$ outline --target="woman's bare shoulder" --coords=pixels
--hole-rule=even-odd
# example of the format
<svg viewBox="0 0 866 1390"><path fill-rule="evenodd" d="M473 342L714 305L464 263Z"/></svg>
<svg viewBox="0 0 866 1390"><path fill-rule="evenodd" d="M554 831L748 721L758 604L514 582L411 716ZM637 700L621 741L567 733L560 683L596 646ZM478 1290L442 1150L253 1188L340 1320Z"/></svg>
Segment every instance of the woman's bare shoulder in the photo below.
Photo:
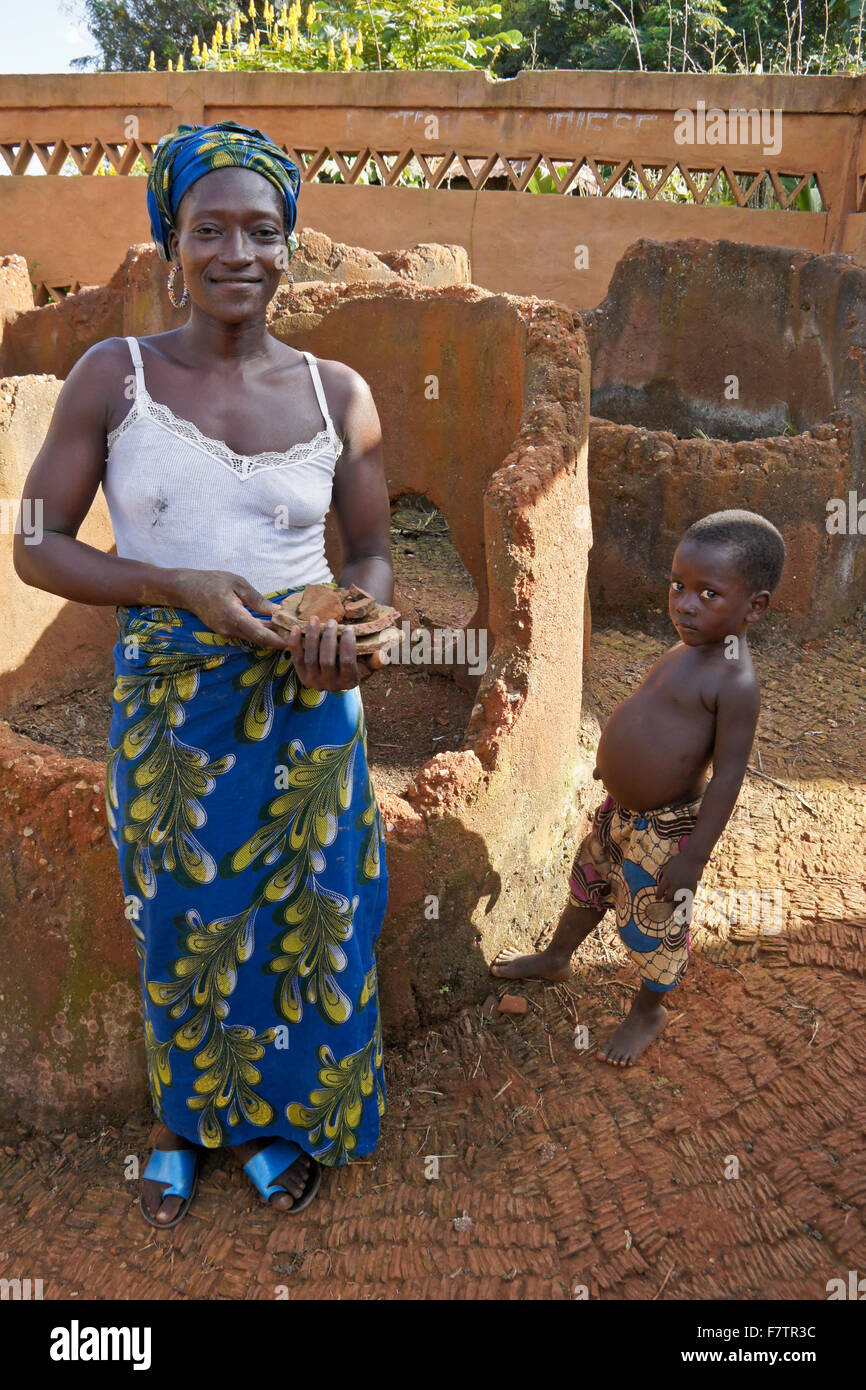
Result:
<svg viewBox="0 0 866 1390"><path fill-rule="evenodd" d="M101 382L117 385L118 374L130 373L135 374L129 345L124 337L112 337L99 341L88 348L76 362L67 379L71 379L74 375L79 383L92 382L94 386Z"/></svg>
<svg viewBox="0 0 866 1390"><path fill-rule="evenodd" d="M328 370L321 373L336 430L344 446L337 465L339 472L344 473L359 464L365 469L381 466L381 455L376 452L382 448L382 427L373 393L369 383L363 375L344 363L334 361L321 364ZM373 458L378 456L379 462L372 465Z"/></svg>
<svg viewBox="0 0 866 1390"><path fill-rule="evenodd" d="M338 432L342 435L345 422L351 406L359 401L364 402L371 400L372 396L368 382L361 374L347 364L336 360L316 358L321 378L334 422Z"/></svg>
<svg viewBox="0 0 866 1390"><path fill-rule="evenodd" d="M129 340L125 337L117 336L104 339L90 347L76 363L76 367L83 365L91 372L97 374L101 371L111 371L121 368L124 372L135 373ZM158 333L138 336L135 340L147 349L154 350L165 355L165 349L170 347L176 339L177 330L170 330Z"/></svg>
<svg viewBox="0 0 866 1390"><path fill-rule="evenodd" d="M129 387L134 378L134 367L128 343L123 337L111 337L94 344L83 353L67 375L58 404L64 417L71 411L74 419L98 421L108 432L128 408L132 392Z"/></svg>
<svg viewBox="0 0 866 1390"><path fill-rule="evenodd" d="M323 381L332 380L335 386L342 382L353 383L363 382L366 386L365 379L356 370L345 363L334 359L328 359L316 357L316 361L322 375Z"/></svg>

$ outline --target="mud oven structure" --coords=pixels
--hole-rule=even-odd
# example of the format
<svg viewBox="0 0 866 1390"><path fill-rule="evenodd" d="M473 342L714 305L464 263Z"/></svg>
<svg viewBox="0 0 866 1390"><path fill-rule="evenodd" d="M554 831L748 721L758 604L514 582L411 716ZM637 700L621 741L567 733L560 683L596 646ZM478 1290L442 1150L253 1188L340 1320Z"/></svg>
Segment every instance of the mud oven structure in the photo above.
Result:
<svg viewBox="0 0 866 1390"><path fill-rule="evenodd" d="M866 588L862 542L826 530L827 500L864 490L862 425L866 273L849 260L719 242L637 243L618 264L605 302L581 317L552 302L487 292L471 283L463 248L428 245L382 254L337 245L309 229L302 236L291 303L283 290L272 304L271 331L294 346L349 363L369 381L380 415L390 496L420 493L441 509L478 596L468 627L487 632L487 668L479 677L456 665L452 676L475 697L462 744L420 765L401 795L381 792L390 881L389 906L378 952L385 1028L393 1039L429 1024L487 990L487 963L508 938L529 946L561 910L572 837L592 796L593 743L580 707L590 622L640 624L664 605L670 560L678 536L699 514L735 504L764 512L780 526L790 553L775 618L799 630L824 628L853 612ZM104 765L20 736L0 722L0 979L0 1038L5 1112L34 1123L120 1115L145 1099L138 972L103 801ZM48 425L62 379L88 345L112 335L154 333L181 321L164 296L164 267L150 247L133 247L110 283L35 310L26 264L15 256L0 260L0 494L13 509ZM23 585L13 570L11 526L0 537L5 622L0 667L0 721L47 699L105 681L107 729L115 611L72 603ZM114 543L101 491L78 537L107 551ZM325 543L332 573L339 574L339 534L330 516ZM431 894L438 900L438 917L424 911Z"/></svg>

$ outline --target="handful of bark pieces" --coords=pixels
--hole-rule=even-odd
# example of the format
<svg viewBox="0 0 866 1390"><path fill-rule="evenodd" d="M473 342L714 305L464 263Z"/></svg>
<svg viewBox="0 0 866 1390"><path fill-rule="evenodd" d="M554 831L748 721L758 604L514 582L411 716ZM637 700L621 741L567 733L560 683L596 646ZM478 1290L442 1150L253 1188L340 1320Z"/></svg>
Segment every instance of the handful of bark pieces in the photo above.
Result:
<svg viewBox="0 0 866 1390"><path fill-rule="evenodd" d="M396 608L380 605L374 597L356 585L335 588L327 584L312 584L284 599L270 619L273 625L287 632L297 625L303 635L307 632L310 619L317 618L323 627L332 618L337 620L337 639L351 627L356 634L356 651L358 655L368 655L388 645L401 637L401 630L393 625L401 616Z"/></svg>

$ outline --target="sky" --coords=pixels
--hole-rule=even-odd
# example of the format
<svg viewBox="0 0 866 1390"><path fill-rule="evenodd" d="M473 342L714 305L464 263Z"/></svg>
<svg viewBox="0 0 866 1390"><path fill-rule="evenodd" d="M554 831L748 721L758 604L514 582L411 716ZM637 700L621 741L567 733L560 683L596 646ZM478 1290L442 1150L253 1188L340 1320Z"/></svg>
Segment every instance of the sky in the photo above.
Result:
<svg viewBox="0 0 866 1390"><path fill-rule="evenodd" d="M98 51L82 19L83 7L78 0L0 0L0 73L62 73L75 70L69 67L70 59Z"/></svg>

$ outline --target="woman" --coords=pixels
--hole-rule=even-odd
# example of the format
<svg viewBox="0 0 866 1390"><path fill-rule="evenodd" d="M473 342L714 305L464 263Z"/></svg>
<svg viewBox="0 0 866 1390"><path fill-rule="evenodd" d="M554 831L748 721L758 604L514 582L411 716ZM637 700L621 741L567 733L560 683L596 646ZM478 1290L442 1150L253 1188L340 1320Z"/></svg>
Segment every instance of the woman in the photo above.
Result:
<svg viewBox="0 0 866 1390"><path fill-rule="evenodd" d="M374 1150L385 1102L374 946L385 912L388 882L381 820L369 776L359 681L382 663L357 658L352 630L337 639L334 622L283 637L268 622L282 598L310 582L334 582L324 554L324 519L332 496L346 555L339 584L356 583L387 605L393 597L388 500L377 412L365 380L347 366L289 348L267 332L266 311L293 250L300 171L258 130L223 121L210 127L183 125L159 142L147 181L153 237L170 268L169 294L180 271L190 315L182 327L141 339L110 339L87 350L64 383L44 445L30 471L22 497L42 499L45 534L39 545L15 545L15 569L24 582L79 602L116 605L118 636L106 775L106 807L141 969L148 1080L158 1121L142 1183L141 1211L154 1226L176 1225L193 1198L202 1148L230 1147L266 1202L299 1212L318 1191L322 1165L337 1166ZM75 539L101 481L112 517L118 555L108 556Z"/></svg>

